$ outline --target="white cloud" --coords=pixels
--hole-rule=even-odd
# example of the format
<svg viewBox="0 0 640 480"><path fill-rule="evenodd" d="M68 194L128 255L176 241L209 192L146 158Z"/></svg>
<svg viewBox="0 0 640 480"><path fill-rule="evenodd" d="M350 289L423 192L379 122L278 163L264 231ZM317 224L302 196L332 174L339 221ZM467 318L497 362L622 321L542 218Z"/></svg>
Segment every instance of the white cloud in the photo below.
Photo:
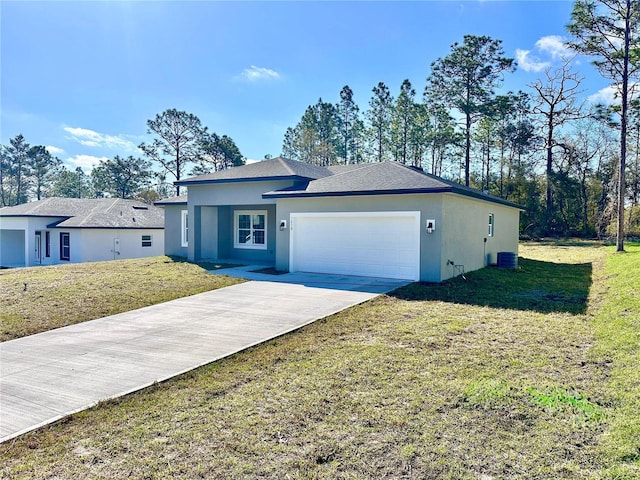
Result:
<svg viewBox="0 0 640 480"><path fill-rule="evenodd" d="M64 162L70 164L74 168L81 167L85 173L89 173L97 165L101 162L109 159L106 157L98 157L90 155L80 154L67 158Z"/></svg>
<svg viewBox="0 0 640 480"><path fill-rule="evenodd" d="M119 136L104 134L88 129L77 127L64 127L65 131L70 134L72 139L85 146L94 147L103 147L116 149L121 148L132 151L136 149L137 147L134 143Z"/></svg>
<svg viewBox="0 0 640 480"><path fill-rule="evenodd" d="M537 72L541 71L550 66L550 62L542 62L531 56L529 50L516 49L516 60L519 67L528 72L532 71Z"/></svg>
<svg viewBox="0 0 640 480"><path fill-rule="evenodd" d="M611 105L618 102L615 97L618 91L615 86L609 86L600 90L596 93L589 96L587 100L592 104L602 104L606 106Z"/></svg>
<svg viewBox="0 0 640 480"><path fill-rule="evenodd" d="M60 148L53 146L46 146L45 149L52 155L58 155L64 152L64 150Z"/></svg>
<svg viewBox="0 0 640 480"><path fill-rule="evenodd" d="M550 55L554 59L558 59L569 56L573 53L568 46L564 43L563 37L556 35L551 35L540 38L535 45L537 49Z"/></svg>
<svg viewBox="0 0 640 480"><path fill-rule="evenodd" d="M620 97L622 86L620 85L610 85L589 96L587 99L591 104L602 104L607 106L621 103ZM630 82L629 87L629 100L638 98L638 94L640 91L640 82Z"/></svg>
<svg viewBox="0 0 640 480"><path fill-rule="evenodd" d="M572 56L572 51L564 42L563 37L556 35L541 37L535 44L535 49L533 54L531 50L520 49L516 49L516 59L519 67L528 72L538 72L544 70L552 65L552 60L558 60Z"/></svg>
<svg viewBox="0 0 640 480"><path fill-rule="evenodd" d="M281 78L280 74L274 70L267 68L263 67L259 67L252 65L251 67L246 69L242 72L241 77L248 81L271 80L277 80Z"/></svg>

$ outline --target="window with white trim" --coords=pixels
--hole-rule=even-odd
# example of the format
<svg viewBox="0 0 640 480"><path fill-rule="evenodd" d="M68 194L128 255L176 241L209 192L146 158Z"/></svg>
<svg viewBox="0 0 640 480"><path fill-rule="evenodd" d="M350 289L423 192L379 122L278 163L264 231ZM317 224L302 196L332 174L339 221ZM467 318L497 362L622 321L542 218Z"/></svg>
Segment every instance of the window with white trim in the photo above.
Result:
<svg viewBox="0 0 640 480"><path fill-rule="evenodd" d="M152 235L142 235L141 242L141 246L144 247L151 247L152 245Z"/></svg>
<svg viewBox="0 0 640 480"><path fill-rule="evenodd" d="M235 211L234 234L234 248L259 249L267 249L267 210L261 210L259 211Z"/></svg>
<svg viewBox="0 0 640 480"><path fill-rule="evenodd" d="M188 210L181 210L181 247L188 247L189 234L188 219Z"/></svg>
<svg viewBox="0 0 640 480"><path fill-rule="evenodd" d="M67 232L60 232L60 260L70 261L70 234Z"/></svg>
<svg viewBox="0 0 640 480"><path fill-rule="evenodd" d="M488 225L488 231L487 235L490 237L493 237L494 235L494 214L492 213L489 214Z"/></svg>

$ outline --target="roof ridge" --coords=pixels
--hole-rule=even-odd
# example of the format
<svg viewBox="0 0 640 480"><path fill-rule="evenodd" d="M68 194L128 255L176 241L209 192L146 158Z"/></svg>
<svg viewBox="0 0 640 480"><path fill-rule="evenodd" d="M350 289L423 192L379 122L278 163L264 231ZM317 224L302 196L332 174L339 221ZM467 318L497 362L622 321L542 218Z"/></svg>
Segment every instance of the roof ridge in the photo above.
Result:
<svg viewBox="0 0 640 480"><path fill-rule="evenodd" d="M281 156L278 156L277 159L285 168L291 175L295 175L294 171L291 167L288 162L292 161L291 160Z"/></svg>
<svg viewBox="0 0 640 480"><path fill-rule="evenodd" d="M330 171L331 175L318 179L312 181L322 180L324 178L330 178L337 177L348 174L352 174L355 170L356 171L366 168L372 167L377 164L384 163L382 162L366 162L368 163L355 164L356 168L351 169L343 172L338 172L336 173L331 171L329 167L324 167ZM340 166L339 164L334 166Z"/></svg>

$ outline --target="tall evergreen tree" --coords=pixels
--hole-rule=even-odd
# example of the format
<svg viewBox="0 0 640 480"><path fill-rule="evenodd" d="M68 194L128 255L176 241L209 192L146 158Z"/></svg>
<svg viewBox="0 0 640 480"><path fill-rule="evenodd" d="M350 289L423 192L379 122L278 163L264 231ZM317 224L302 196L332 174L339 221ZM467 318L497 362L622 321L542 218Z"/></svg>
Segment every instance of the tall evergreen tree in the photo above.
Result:
<svg viewBox="0 0 640 480"><path fill-rule="evenodd" d="M432 63L432 74L428 77L425 95L432 98L439 98L447 107L459 110L464 117L465 155L464 169L465 173L465 185L469 186L470 176L470 162L472 125L485 115L487 106L492 102L495 88L501 83L503 73L516 69L513 59L504 56L502 42L486 36L465 35L462 46L456 42L452 45L450 54Z"/></svg>
<svg viewBox="0 0 640 480"><path fill-rule="evenodd" d="M116 156L111 160L104 160L91 171L91 179L94 191L101 193L106 193L113 197L124 198L134 198L140 191L148 189L152 175L151 162L145 159L130 156L126 158Z"/></svg>
<svg viewBox="0 0 640 480"><path fill-rule="evenodd" d="M568 30L575 40L570 44L577 52L596 57L593 63L602 76L612 81L620 94L620 155L618 167L618 198L617 211L618 215L617 236L617 251L624 251L624 216L626 192L626 162L628 110L630 101L630 81L639 77L640 73L640 2L636 0L577 0L574 5Z"/></svg>
<svg viewBox="0 0 640 480"><path fill-rule="evenodd" d="M28 154L31 169L32 183L35 190L35 196L37 200L41 200L43 196L51 187L55 176L62 163L57 157L51 155L44 146L34 146L29 149Z"/></svg>
<svg viewBox="0 0 640 480"><path fill-rule="evenodd" d="M370 137L374 147L374 161L381 162L387 158L389 146L389 131L390 127L393 98L387 86L382 82L380 82L372 89L373 95L369 103L369 108L367 114L370 132Z"/></svg>
<svg viewBox="0 0 640 480"><path fill-rule="evenodd" d="M196 165L191 173L195 175L199 175L243 165L245 160L236 144L229 136L225 135L220 136L214 133L205 135L202 141L202 146L203 152L201 157L197 160Z"/></svg>
<svg viewBox="0 0 640 480"><path fill-rule="evenodd" d="M449 113L447 107L430 98L425 97L425 104L427 119L429 126L426 133L427 139L427 152L430 158L430 172L435 175L443 176L443 164L448 154L453 148L457 148L461 141L460 135L455 131L455 122ZM458 171L458 164L456 168Z"/></svg>
<svg viewBox="0 0 640 480"><path fill-rule="evenodd" d="M339 149L341 142L341 137L339 129L340 121L337 108L332 104L324 101L320 98L315 105L311 105L307 108L300 121L295 127L287 130L283 144L283 155L292 159L314 164L325 166L337 163Z"/></svg>
<svg viewBox="0 0 640 480"><path fill-rule="evenodd" d="M0 175L0 182L1 190L0 195L2 202L2 206L11 206L26 203L28 199L31 177L31 164L29 154L31 147L26 141L23 135L20 134L9 140L9 146L2 146L3 156Z"/></svg>
<svg viewBox="0 0 640 480"><path fill-rule="evenodd" d="M361 133L358 123L361 122L359 118L359 108L353 98L353 92L349 86L345 84L340 93L340 100L337 106L337 111L340 121L339 127L340 133L340 142L338 152L338 156L343 159L343 163L347 164L352 163L357 163L357 157L358 153L356 149L359 142L357 136Z"/></svg>
<svg viewBox="0 0 640 480"><path fill-rule="evenodd" d="M76 167L76 169L72 171L63 166L57 175L52 190L52 196L67 198L89 198L93 197L90 185L90 179L83 171L81 167Z"/></svg>
<svg viewBox="0 0 640 480"><path fill-rule="evenodd" d="M169 109L147 122L147 132L156 136L151 143L143 143L138 146L144 153L148 159L161 165L166 172L174 177L176 181L180 181L188 166L201 158L203 154L203 141L207 133L207 128L202 126L199 118L192 114L174 109ZM180 186L176 185L176 195L180 195Z"/></svg>
<svg viewBox="0 0 640 480"><path fill-rule="evenodd" d="M392 144L394 155L394 159L400 163L407 164L409 152L409 144L411 127L414 123L415 109L415 91L412 87L411 82L406 78L401 85L400 92L392 109L391 122L391 128Z"/></svg>

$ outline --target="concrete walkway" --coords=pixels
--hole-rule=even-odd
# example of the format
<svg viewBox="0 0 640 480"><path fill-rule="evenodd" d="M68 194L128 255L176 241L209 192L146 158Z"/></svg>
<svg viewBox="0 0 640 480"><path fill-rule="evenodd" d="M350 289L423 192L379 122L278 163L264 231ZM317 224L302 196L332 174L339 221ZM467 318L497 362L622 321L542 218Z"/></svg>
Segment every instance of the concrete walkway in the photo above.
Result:
<svg viewBox="0 0 640 480"><path fill-rule="evenodd" d="M180 374L299 328L314 321L402 286L408 281L330 275L304 274L267 275L252 272L252 266L218 272L257 280L67 327L27 337L0 343L0 443L92 406L101 401L118 397Z"/></svg>

